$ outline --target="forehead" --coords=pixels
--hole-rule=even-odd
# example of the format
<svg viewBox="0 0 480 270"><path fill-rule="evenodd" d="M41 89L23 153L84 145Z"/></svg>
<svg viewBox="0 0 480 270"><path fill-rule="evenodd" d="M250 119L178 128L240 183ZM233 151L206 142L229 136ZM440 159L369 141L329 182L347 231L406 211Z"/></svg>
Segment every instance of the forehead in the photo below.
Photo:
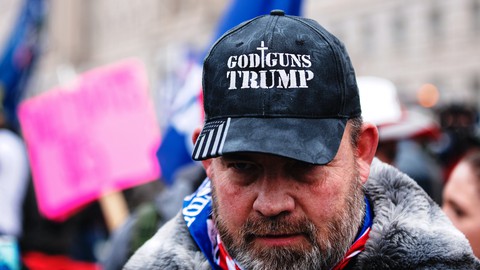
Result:
<svg viewBox="0 0 480 270"><path fill-rule="evenodd" d="M476 176L470 164L465 162L461 162L456 166L448 180L447 185L445 189L447 196L454 197L461 201L469 202L480 202L479 181Z"/></svg>
<svg viewBox="0 0 480 270"><path fill-rule="evenodd" d="M448 182L453 184L455 186L468 186L470 187L476 185L477 179L476 181L476 176L472 167L469 163L468 163L464 161L462 162L461 162L455 167L450 176Z"/></svg>

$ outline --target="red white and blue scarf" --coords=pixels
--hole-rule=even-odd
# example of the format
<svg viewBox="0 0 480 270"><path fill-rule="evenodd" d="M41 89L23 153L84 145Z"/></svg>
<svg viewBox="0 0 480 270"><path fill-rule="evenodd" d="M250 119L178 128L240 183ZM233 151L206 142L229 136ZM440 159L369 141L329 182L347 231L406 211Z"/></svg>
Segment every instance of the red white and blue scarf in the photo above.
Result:
<svg viewBox="0 0 480 270"><path fill-rule="evenodd" d="M214 225L211 215L211 181L207 178L201 185L193 195L186 196L184 200L182 213L191 235L209 262L213 269L218 270L240 270L242 269L234 259L229 255L224 246ZM368 239L369 234L372 223L372 216L368 200L365 196L366 210L363 225L354 242L347 252L345 256L332 270L344 269L352 259L365 249L365 244Z"/></svg>

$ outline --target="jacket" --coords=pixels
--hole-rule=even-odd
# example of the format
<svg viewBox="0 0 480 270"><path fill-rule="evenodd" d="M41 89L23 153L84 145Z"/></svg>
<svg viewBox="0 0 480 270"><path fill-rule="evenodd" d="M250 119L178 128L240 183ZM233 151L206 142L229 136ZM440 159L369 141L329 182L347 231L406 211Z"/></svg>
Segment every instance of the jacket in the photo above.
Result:
<svg viewBox="0 0 480 270"><path fill-rule="evenodd" d="M457 230L443 213L440 207L420 188L416 182L393 167L375 159L372 164L370 175L365 187L366 194L370 200L373 212L373 223L369 238L366 243L365 248L350 265L349 269L480 269L480 261L476 259L465 236ZM211 269L210 265L191 237L181 214L180 213L167 223L133 255L124 267L124 270L143 269Z"/></svg>

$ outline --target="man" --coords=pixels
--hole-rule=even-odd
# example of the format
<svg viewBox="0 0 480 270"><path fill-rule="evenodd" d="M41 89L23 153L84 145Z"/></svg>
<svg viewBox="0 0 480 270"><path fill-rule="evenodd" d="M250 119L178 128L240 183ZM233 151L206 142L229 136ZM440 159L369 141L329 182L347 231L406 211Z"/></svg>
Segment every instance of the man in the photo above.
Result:
<svg viewBox="0 0 480 270"><path fill-rule="evenodd" d="M275 9L270 15L259 17L239 25L221 37L211 49L204 63L203 77L205 126L193 136L196 143L192 157L201 160L208 177L195 194L186 198L183 210L132 256L123 269L347 269L423 269L480 269L464 236L452 226L436 204L409 178L391 167L373 159L379 134L374 124L362 123L360 104L354 71L342 43L312 20L287 15Z"/></svg>

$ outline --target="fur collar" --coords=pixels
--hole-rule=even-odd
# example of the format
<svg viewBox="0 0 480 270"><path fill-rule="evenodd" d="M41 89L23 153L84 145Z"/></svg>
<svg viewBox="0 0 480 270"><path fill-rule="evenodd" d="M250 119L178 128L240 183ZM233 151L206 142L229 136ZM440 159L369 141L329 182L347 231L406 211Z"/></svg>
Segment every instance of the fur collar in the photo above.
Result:
<svg viewBox="0 0 480 270"><path fill-rule="evenodd" d="M378 160L374 160L369 179L365 187L366 193L370 200L373 210L373 224L369 239L366 244L366 248L358 257L354 269L480 269L480 262L475 258L465 237L457 230L453 226L441 210L413 180L396 169ZM148 269L198 269L202 270L211 269L210 265L191 238L180 212L176 217L167 223L148 241L134 254L124 268L125 270Z"/></svg>
<svg viewBox="0 0 480 270"><path fill-rule="evenodd" d="M465 236L455 229L438 205L417 185L415 181L393 167L375 159L372 165L369 179L365 187L367 195L372 203L373 213L373 224L369 239L366 244L366 250L359 255L355 269L480 269L480 263L475 259Z"/></svg>

